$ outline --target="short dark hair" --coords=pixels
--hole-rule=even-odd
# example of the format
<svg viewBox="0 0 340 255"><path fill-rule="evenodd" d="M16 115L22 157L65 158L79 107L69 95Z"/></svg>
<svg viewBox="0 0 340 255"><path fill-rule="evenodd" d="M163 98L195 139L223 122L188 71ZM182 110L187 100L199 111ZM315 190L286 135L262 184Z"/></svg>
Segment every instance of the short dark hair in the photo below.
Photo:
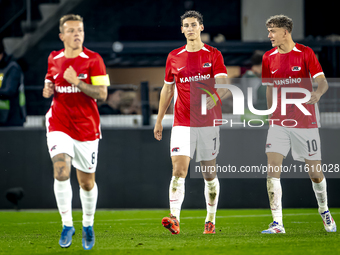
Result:
<svg viewBox="0 0 340 255"><path fill-rule="evenodd" d="M183 25L183 20L187 18L196 18L200 25L204 24L203 23L203 15L197 11L191 10L187 11L181 16L181 25Z"/></svg>
<svg viewBox="0 0 340 255"><path fill-rule="evenodd" d="M293 28L293 23L292 19L287 16L281 14L279 15L271 16L266 22L266 27L269 28L275 27L282 28L286 29L289 33L291 33Z"/></svg>
<svg viewBox="0 0 340 255"><path fill-rule="evenodd" d="M83 18L79 15L72 14L68 14L61 17L59 27L61 33L63 33L63 26L65 22L70 21L78 21L83 22Z"/></svg>

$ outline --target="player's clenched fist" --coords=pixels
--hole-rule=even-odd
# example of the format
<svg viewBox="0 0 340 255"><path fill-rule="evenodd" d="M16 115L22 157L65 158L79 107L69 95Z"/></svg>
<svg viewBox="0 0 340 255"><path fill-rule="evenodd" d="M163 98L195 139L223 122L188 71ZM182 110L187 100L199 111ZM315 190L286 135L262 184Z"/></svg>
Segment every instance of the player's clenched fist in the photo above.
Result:
<svg viewBox="0 0 340 255"><path fill-rule="evenodd" d="M155 140L156 138L159 142L162 138L162 134L163 128L161 124L157 124L157 122L154 128L154 134Z"/></svg>
<svg viewBox="0 0 340 255"><path fill-rule="evenodd" d="M321 98L321 94L314 91L312 93L311 91L311 96L310 100L305 104L313 104L317 103L320 99Z"/></svg>
<svg viewBox="0 0 340 255"><path fill-rule="evenodd" d="M43 90L43 97L47 98L51 97L54 93L54 84L50 82L45 82Z"/></svg>
<svg viewBox="0 0 340 255"><path fill-rule="evenodd" d="M74 70L72 66L69 66L65 71L63 77L65 80L71 84L77 85L79 83L79 79L77 78L77 74L75 70Z"/></svg>

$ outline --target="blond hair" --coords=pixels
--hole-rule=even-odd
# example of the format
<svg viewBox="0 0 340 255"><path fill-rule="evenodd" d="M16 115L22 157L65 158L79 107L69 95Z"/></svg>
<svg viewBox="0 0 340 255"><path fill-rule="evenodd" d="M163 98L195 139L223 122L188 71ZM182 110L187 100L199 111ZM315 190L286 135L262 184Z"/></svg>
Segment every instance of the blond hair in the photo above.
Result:
<svg viewBox="0 0 340 255"><path fill-rule="evenodd" d="M63 32L63 26L65 22L70 21L78 21L83 22L83 18L79 15L72 14L68 14L61 17L59 24L59 29L62 34Z"/></svg>

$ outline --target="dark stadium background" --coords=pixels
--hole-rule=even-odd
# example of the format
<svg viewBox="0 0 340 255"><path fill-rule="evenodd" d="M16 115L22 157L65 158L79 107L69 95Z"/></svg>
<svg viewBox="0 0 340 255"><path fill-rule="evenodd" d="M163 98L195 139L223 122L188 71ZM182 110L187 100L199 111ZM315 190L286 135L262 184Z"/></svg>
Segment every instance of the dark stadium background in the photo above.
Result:
<svg viewBox="0 0 340 255"><path fill-rule="evenodd" d="M159 89L163 83L162 73L167 55L172 49L179 47L185 43L184 37L180 32L180 17L187 9L194 9L201 12L204 16L205 33L210 35L210 45L217 47L222 52L226 66L237 67L241 70L249 68L250 58L255 49L268 50L272 47L268 41L242 41L242 5L249 4L249 1L233 0L224 1L212 0L173 0L107 1L77 0L62 1L54 0L32 0L29 15L27 15L27 1L19 0L0 0L0 38L8 38L13 37L24 38L22 46L13 53L24 72L28 116L42 116L47 112L51 101L42 98L41 93L47 66L47 57L52 50L60 50L63 46L58 37L58 19L66 13L76 13L84 17L85 33L85 46L101 54L108 69L112 85L109 90L114 90L116 85L127 91L136 90L140 100L143 125L136 127L103 127L103 139L100 143L97 176L99 191L98 208L168 208L168 189L171 173L171 163L169 155L170 127L165 128L163 140L160 144L153 138L151 114L156 112ZM22 187L25 195L19 204L20 208L56 208L53 192L52 165L47 151L45 129L40 122L40 126L19 128L0 128L0 209L8 209L14 207L4 196L9 188ZM340 41L337 11L333 1L323 1L317 4L313 1L294 1L301 4L302 38L297 41L311 47L317 54L326 76L330 78L338 78L340 73ZM264 151L266 128L256 130L246 129L222 129L220 155L217 162L221 164L248 165L267 163ZM266 179L262 178L221 178L220 208L268 208L266 189ZM284 192L283 207L317 207L310 180L306 177L301 179L283 178L282 185ZM339 120L335 120L333 124L320 129L322 145L323 162L329 164L339 164L340 146ZM187 177L186 197L182 208L204 208L203 180ZM328 178L329 207L340 207L340 202L336 195L340 192L339 178ZM339 92L336 87L329 90L323 99L325 103L332 99L332 112L337 113L340 105L338 101ZM71 179L75 198L79 192L74 170ZM212 40L221 33L226 39L218 44ZM114 51L112 46L114 42L119 42L123 49ZM289 15L289 11L294 9L294 5L288 5L282 12ZM262 8L266 0L261 0L254 12ZM73 199L73 206L80 208L79 199ZM266 29L263 23L257 22L256 26ZM290 155L285 164L294 163ZM274 8L267 16L278 14ZM14 48L13 40L8 44Z"/></svg>

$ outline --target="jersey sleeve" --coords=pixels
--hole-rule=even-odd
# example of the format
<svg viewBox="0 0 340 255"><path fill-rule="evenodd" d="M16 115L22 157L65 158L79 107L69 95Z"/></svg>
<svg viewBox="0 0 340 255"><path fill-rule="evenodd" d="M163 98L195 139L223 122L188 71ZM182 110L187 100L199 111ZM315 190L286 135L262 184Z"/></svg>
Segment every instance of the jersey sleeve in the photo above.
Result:
<svg viewBox="0 0 340 255"><path fill-rule="evenodd" d="M164 82L167 84L173 84L175 82L173 73L172 72L171 59L171 55L169 54L167 58L165 72L165 77Z"/></svg>
<svg viewBox="0 0 340 255"><path fill-rule="evenodd" d="M55 82L54 78L53 77L52 71L53 65L53 57L51 53L48 58L48 67L47 72L45 76L45 83L48 82L50 82L54 84Z"/></svg>
<svg viewBox="0 0 340 255"><path fill-rule="evenodd" d="M92 85L98 86L103 85L110 86L110 82L108 74L106 74L106 68L104 62L102 58L99 54L96 54L95 60L92 63L92 65L90 71L90 76Z"/></svg>
<svg viewBox="0 0 340 255"><path fill-rule="evenodd" d="M271 75L270 71L268 57L264 54L262 60L262 85L266 86L269 85L271 86L274 85L273 80L271 77Z"/></svg>
<svg viewBox="0 0 340 255"><path fill-rule="evenodd" d="M227 76L227 70L225 65L224 64L224 60L222 55L220 51L216 50L214 55L213 66L213 74L215 79L218 76Z"/></svg>
<svg viewBox="0 0 340 255"><path fill-rule="evenodd" d="M309 72L313 78L315 78L320 75L324 75L322 68L314 52L311 48L307 47L306 48L306 58Z"/></svg>

